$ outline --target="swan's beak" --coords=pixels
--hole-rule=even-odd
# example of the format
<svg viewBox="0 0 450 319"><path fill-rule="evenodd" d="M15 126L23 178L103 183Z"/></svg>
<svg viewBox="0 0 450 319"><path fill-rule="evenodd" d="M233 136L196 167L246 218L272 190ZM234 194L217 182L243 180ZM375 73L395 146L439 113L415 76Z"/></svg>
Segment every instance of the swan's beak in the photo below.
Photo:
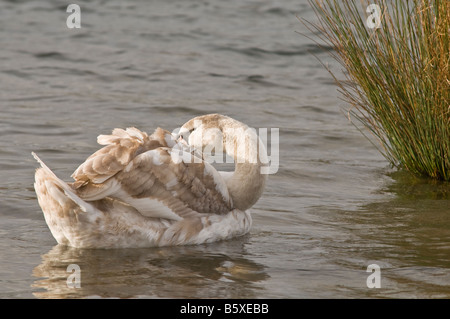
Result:
<svg viewBox="0 0 450 319"><path fill-rule="evenodd" d="M180 143L185 145L188 146L188 142L184 139L182 135L181 135L177 138L176 142L177 140L177 143Z"/></svg>
<svg viewBox="0 0 450 319"><path fill-rule="evenodd" d="M179 133L172 133L172 137L175 142L178 143L184 141L183 134L182 136L181 132L177 132Z"/></svg>
<svg viewBox="0 0 450 319"><path fill-rule="evenodd" d="M175 139L177 143L179 143L183 144L187 146L189 146L189 130L188 130L185 128L181 128L177 134L175 135ZM186 136L186 138L183 137Z"/></svg>

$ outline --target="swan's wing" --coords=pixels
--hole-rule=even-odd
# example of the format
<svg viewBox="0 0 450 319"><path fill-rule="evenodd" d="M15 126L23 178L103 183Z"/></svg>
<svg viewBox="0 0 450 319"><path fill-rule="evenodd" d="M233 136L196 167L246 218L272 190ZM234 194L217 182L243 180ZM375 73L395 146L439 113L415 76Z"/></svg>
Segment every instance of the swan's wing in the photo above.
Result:
<svg viewBox="0 0 450 319"><path fill-rule="evenodd" d="M225 182L218 172L209 164L186 150L173 148L161 147L138 155L121 171L104 183L96 184L89 184L79 189L78 195L83 198L89 200L96 200L107 196L117 198L135 207L145 216L165 218L176 220L199 214L224 214L232 210L232 203Z"/></svg>
<svg viewBox="0 0 450 319"><path fill-rule="evenodd" d="M151 136L135 128L127 128L126 130L115 128L111 135L101 135L97 138L98 143L105 146L93 154L82 164L78 167L72 175L75 181L72 185L73 188L77 189L89 183L103 183L126 167L134 157L144 152L159 147L164 146L174 147L175 141L170 133L158 127Z"/></svg>

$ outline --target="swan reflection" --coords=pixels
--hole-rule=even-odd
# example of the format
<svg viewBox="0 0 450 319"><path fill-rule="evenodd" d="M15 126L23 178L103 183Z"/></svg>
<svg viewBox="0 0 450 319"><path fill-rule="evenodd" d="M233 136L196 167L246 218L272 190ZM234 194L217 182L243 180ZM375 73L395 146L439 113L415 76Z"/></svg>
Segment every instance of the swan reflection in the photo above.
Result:
<svg viewBox="0 0 450 319"><path fill-rule="evenodd" d="M42 263L34 268L33 276L37 277L33 285L34 295L39 298L151 298L250 298L255 297L255 289L259 283L270 277L265 273L263 266L245 257L243 248L245 237L237 240L223 242L207 245L137 249L90 250L80 249L59 245L54 246L48 253L42 256ZM73 273L67 271L67 267L73 263L80 267L81 288L70 288L66 279Z"/></svg>

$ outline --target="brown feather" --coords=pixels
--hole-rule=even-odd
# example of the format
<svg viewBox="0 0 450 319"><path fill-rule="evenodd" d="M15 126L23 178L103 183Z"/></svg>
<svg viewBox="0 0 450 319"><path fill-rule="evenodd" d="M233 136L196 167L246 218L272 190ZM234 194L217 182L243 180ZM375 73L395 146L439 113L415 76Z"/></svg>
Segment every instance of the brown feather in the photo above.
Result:
<svg viewBox="0 0 450 319"><path fill-rule="evenodd" d="M111 135L102 135L97 139L105 146L90 156L72 175L75 181L71 186L81 198L88 201L97 200L107 197L118 198L133 206L133 201L140 199L150 199L159 201L178 215L183 218L197 214L224 214L233 209L228 193L222 194L224 188L217 187L216 181L205 166L210 164L198 160L194 162L194 153L186 146L169 139L169 146L167 136L171 137L169 132L159 128L150 136L133 127L126 130L115 129ZM174 161L174 155L184 159L184 161ZM171 149L173 145L177 145L177 150ZM218 176L219 182L225 183Z"/></svg>

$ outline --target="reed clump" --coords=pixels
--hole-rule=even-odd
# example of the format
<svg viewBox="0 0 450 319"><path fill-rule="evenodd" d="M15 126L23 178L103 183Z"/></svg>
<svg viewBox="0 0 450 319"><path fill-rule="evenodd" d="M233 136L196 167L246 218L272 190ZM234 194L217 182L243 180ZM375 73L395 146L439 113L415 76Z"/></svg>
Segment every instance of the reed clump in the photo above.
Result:
<svg viewBox="0 0 450 319"><path fill-rule="evenodd" d="M366 137L374 136L379 143L374 143L390 163L397 167L422 175L441 180L450 181L450 39L450 0L406 0L370 1L309 0L320 22L314 24L305 21L309 29L319 34L319 43L330 45L335 49L329 53L344 67L344 78L338 79L336 74L329 70L335 80L342 97L349 104L348 115L356 125L359 121L367 130L360 130ZM369 4L378 4L379 11L370 10ZM378 22L378 27L373 27Z"/></svg>

